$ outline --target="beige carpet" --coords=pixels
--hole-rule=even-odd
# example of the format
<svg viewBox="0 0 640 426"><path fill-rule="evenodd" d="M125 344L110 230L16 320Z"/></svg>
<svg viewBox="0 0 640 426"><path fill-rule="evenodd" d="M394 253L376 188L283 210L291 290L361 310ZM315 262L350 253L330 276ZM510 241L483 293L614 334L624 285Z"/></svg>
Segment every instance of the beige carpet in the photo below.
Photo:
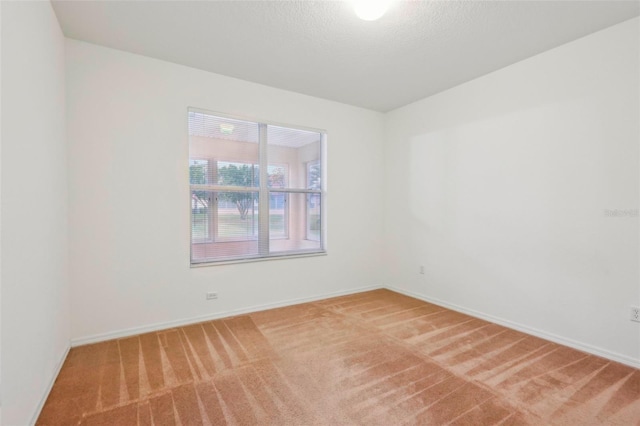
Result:
<svg viewBox="0 0 640 426"><path fill-rule="evenodd" d="M197 425L201 424L270 425L495 425L640 425L640 370L634 369L386 290L379 290L161 331L72 349L37 423L41 425Z"/></svg>

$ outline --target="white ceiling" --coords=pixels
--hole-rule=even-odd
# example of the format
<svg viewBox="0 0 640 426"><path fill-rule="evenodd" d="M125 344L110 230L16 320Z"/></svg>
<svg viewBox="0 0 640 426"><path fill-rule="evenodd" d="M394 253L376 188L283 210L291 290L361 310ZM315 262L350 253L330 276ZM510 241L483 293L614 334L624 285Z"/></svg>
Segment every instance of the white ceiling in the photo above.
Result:
<svg viewBox="0 0 640 426"><path fill-rule="evenodd" d="M347 1L64 1L53 0L53 5L65 36L271 86L380 111L388 111L444 90L580 37L639 15L640 1L400 1L380 20L372 22L358 20Z"/></svg>

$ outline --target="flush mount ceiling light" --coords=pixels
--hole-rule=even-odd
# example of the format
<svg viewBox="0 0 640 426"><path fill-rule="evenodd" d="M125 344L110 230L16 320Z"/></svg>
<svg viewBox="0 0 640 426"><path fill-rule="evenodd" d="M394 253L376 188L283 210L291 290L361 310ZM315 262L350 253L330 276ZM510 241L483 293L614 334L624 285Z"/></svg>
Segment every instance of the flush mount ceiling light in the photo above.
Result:
<svg viewBox="0 0 640 426"><path fill-rule="evenodd" d="M393 0L353 0L353 7L355 12L358 17L364 20L369 21L373 21L378 19L384 15L390 6Z"/></svg>
<svg viewBox="0 0 640 426"><path fill-rule="evenodd" d="M226 135L232 134L235 128L236 127L232 124L228 123L221 123L219 126L221 133L222 133Z"/></svg>

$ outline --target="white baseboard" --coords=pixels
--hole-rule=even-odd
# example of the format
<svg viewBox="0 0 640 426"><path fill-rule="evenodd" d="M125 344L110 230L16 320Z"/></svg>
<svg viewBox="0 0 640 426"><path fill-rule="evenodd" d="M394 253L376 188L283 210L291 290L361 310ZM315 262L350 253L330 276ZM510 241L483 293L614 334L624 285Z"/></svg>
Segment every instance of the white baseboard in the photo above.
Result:
<svg viewBox="0 0 640 426"><path fill-rule="evenodd" d="M33 417L31 420L30 425L34 426L36 422L41 413L42 410L57 378L66 359L70 350L71 346L68 344L65 349L55 368L54 372L50 378L46 391L42 397L36 409Z"/></svg>
<svg viewBox="0 0 640 426"><path fill-rule="evenodd" d="M482 319L544 339L594 355L624 364L635 368L640 369L640 360L603 349L550 333L533 328L511 321L485 314L477 311L453 304L421 294L416 293L391 286L387 286L388 289L396 292L434 304L456 311L478 318Z"/></svg>
<svg viewBox="0 0 640 426"><path fill-rule="evenodd" d="M640 369L640 360L606 350L550 333L529 327L512 321L496 317L421 294L390 286L370 286L302 298L291 299L275 303L259 305L178 320L159 323L85 337L72 339L59 360L54 373L51 377L46 391L38 405L30 424L35 425L57 377L58 376L71 347L88 344L150 332L162 330L200 322L265 310L321 300L328 298L352 294L384 288L478 318L482 319L550 341L636 368Z"/></svg>
<svg viewBox="0 0 640 426"><path fill-rule="evenodd" d="M550 333L508 320L486 314L424 295L405 290L392 286L370 286L302 298L291 299L274 303L252 306L234 310L218 312L206 315L159 323L89 336L71 339L71 347L78 346L145 333L168 329L176 327L233 316L304 303L340 296L384 288L456 311L478 318L482 319L544 339L636 368L640 369L640 360Z"/></svg>
<svg viewBox="0 0 640 426"><path fill-rule="evenodd" d="M370 286L308 297L292 299L274 303L253 306L227 311L223 311L205 315L158 323L111 332L71 339L71 347L73 347L120 338L151 332L173 328L195 323L207 321L244 314L315 301L329 298L379 289L385 288L381 286Z"/></svg>

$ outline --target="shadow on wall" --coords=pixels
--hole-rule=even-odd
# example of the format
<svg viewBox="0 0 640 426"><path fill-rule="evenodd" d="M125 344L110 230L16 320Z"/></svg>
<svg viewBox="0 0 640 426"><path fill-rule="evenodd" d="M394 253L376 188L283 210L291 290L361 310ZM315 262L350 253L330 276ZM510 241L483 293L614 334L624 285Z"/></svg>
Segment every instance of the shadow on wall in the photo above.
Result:
<svg viewBox="0 0 640 426"><path fill-rule="evenodd" d="M408 151L409 173L410 226L405 236L411 243L411 251L426 263L427 280L446 287L458 299L494 306L496 301L486 300L485 286L497 287L508 298L519 300L537 315L544 315L549 306L543 296L553 292L568 303L575 303L576 293L582 293L583 303L597 303L589 293L580 292L581 283L590 281L596 286L609 275L612 262L620 260L619 247L625 245L623 254L638 253L630 238L616 238L622 231L637 234L637 221L629 221L624 229L615 229L602 212L628 199L628 188L616 173L616 160L607 161L607 150L613 146L603 144L607 130L600 123L601 108L595 100L583 98L540 106L474 121L468 121L432 132L411 137ZM627 142L622 139L610 142L621 144L621 152L637 152L637 147L626 146ZM619 249L611 251L601 244L614 240Z"/></svg>

